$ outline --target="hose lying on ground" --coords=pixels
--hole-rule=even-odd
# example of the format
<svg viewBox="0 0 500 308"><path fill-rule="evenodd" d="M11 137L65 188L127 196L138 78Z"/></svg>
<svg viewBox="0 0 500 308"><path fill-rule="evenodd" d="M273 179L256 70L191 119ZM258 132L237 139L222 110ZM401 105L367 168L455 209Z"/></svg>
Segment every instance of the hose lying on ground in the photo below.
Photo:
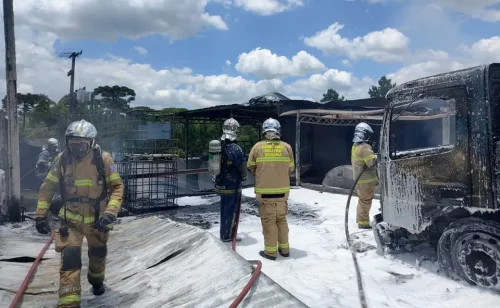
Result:
<svg viewBox="0 0 500 308"><path fill-rule="evenodd" d="M26 215L22 215L22 218L25 219L29 219L35 221L36 221L36 219L30 216Z"/></svg>
<svg viewBox="0 0 500 308"><path fill-rule="evenodd" d="M358 181L366 169L363 169L359 175L357 176L348 196L346 207L345 216L345 231L346 237L348 244L353 260L355 268L357 280L358 289L360 302L362 308L368 308L364 291L363 286L361 274L356 254L352 247L352 242L349 231L348 224L349 211L351 198Z"/></svg>
<svg viewBox="0 0 500 308"><path fill-rule="evenodd" d="M9 308L13 308L17 307L33 275L43 256L53 240L55 235L54 230L52 230L49 239L39 253L36 259L33 263L24 280L17 292Z"/></svg>
<svg viewBox="0 0 500 308"><path fill-rule="evenodd" d="M257 265L255 269L254 269L249 281L248 282L239 295L235 300L230 306L229 308L236 308L243 300L257 279L261 271L262 266L262 262L258 260L248 260L249 263ZM238 198L238 205L236 213L235 224L233 228L232 249L236 252L236 239L237 231L239 223L239 217L241 209L241 191Z"/></svg>

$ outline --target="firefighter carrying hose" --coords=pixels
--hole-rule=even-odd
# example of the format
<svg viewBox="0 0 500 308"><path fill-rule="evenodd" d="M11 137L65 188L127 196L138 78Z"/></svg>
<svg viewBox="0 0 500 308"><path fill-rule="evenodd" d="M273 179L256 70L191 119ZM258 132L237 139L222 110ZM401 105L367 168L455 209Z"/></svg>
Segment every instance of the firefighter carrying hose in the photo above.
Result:
<svg viewBox="0 0 500 308"><path fill-rule="evenodd" d="M356 220L359 228L364 229L369 229L370 228L369 214L374 196L374 191L375 187L378 183L378 179L376 171L376 156L373 151L372 147L373 145L371 139L373 132L372 128L366 123L362 122L355 127L352 150L351 151L351 160L353 172L353 178L356 179L363 169L367 168L361 176L356 186L356 192L358 196L357 215Z"/></svg>
<svg viewBox="0 0 500 308"><path fill-rule="evenodd" d="M221 197L220 222L220 239L224 242L228 242L232 241L235 221L238 216L237 213L240 209L242 182L246 180L247 176L247 171L245 167L245 161L243 152L241 148L237 143L237 135L239 128L239 124L235 119L231 118L225 121L223 125L223 133L221 139L222 142L215 142L221 144L220 153L220 161L214 162L219 165L220 171L215 177L215 190ZM237 238L238 242L241 239Z"/></svg>
<svg viewBox="0 0 500 308"><path fill-rule="evenodd" d="M80 307L80 274L82 266L82 253L81 248L84 235L88 243L89 266L87 276L88 281L92 285L94 295L102 295L104 291L104 278L107 250L108 232L120 209L122 200L124 187L120 176L110 154L102 151L95 141L97 133L96 128L84 119L70 124L65 133L66 143L66 148L64 152L58 155L40 190L36 214L36 227L39 233L46 234L50 232L47 214L50 207L50 201L56 189L60 187L62 199L64 204L59 213L61 224L55 235L56 244L55 248L56 252L61 252L59 298L58 307Z"/></svg>
<svg viewBox="0 0 500 308"><path fill-rule="evenodd" d="M43 182L46 178L53 164L55 159L60 151L59 141L54 138L49 138L47 144L42 147L42 152L38 156L35 169L35 174L37 178ZM62 205L61 197L58 189L54 194L53 198L51 202L52 203L50 209L52 213L53 213L56 217Z"/></svg>
<svg viewBox="0 0 500 308"><path fill-rule="evenodd" d="M286 217L288 213L288 199L290 187L290 175L293 171L295 167L294 162L293 152L289 144L280 140L281 132L281 127L279 122L272 117L263 122L263 133L265 140L257 143L252 148L248 159L247 166L249 170L255 177L255 189L256 197L259 202L259 212L263 229L264 241L264 250L259 252L260 256L272 260L276 260L278 251L283 257L289 257L289 245L288 236L289 230Z"/></svg>

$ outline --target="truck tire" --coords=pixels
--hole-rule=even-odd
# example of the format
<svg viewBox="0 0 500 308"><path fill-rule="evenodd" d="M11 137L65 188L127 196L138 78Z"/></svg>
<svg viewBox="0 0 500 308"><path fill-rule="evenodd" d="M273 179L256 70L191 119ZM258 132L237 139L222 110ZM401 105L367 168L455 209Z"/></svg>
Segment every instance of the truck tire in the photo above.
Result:
<svg viewBox="0 0 500 308"><path fill-rule="evenodd" d="M462 279L472 285L475 285L500 291L500 225L493 221L471 217L456 221L449 225L440 237L438 245L438 259L440 267L449 277Z"/></svg>

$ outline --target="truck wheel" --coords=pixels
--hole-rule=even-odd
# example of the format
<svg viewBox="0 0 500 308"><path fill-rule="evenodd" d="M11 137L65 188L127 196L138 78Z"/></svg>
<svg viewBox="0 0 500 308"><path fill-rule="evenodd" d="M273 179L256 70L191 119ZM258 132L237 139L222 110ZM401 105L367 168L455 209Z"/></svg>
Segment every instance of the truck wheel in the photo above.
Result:
<svg viewBox="0 0 500 308"><path fill-rule="evenodd" d="M461 278L470 284L493 289L500 291L500 225L495 222L472 217L459 220L449 225L440 238L438 245L438 258L441 269L450 276Z"/></svg>

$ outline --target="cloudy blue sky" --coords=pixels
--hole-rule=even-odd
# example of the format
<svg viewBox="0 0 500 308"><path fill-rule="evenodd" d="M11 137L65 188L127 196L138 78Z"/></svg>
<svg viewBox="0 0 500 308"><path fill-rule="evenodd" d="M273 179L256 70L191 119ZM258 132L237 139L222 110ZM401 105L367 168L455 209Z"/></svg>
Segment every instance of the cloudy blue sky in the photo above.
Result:
<svg viewBox="0 0 500 308"><path fill-rule="evenodd" d="M489 62L500 62L500 0L199 0L16 0L15 11L19 92L45 93L57 101L69 90L69 79L66 75L70 65L69 59L58 56L63 52L84 50L77 62L76 86L92 89L100 85L125 85L137 91L136 105L145 105L155 108L176 107L197 108L220 104L239 103L269 91L278 91L290 97L319 100L329 87L352 99L367 97L367 89L385 74L399 83L426 76ZM0 63L1 77L5 76L5 65ZM0 92L5 92L5 81L1 80Z"/></svg>

